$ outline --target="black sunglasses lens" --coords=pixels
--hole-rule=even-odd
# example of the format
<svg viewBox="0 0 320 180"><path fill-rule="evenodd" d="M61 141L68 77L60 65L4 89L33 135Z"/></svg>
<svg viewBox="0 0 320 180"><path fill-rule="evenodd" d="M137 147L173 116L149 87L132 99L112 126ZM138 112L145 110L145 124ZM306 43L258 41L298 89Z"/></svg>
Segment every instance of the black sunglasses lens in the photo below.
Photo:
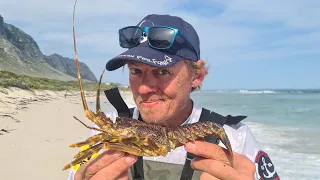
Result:
<svg viewBox="0 0 320 180"><path fill-rule="evenodd" d="M133 27L130 27L122 29L119 32L119 36L120 46L124 48L131 48L137 45L138 45L140 39L141 33L141 29L139 28Z"/></svg>
<svg viewBox="0 0 320 180"><path fill-rule="evenodd" d="M167 28L150 28L148 32L148 38L150 45L154 47L155 48L169 48L170 46L173 42L174 34L174 30Z"/></svg>

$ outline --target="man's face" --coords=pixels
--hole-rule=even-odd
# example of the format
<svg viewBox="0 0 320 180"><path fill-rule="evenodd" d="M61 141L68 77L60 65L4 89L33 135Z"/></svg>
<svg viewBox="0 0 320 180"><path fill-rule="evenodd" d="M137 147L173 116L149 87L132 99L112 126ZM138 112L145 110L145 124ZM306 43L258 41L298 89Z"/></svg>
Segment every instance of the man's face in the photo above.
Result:
<svg viewBox="0 0 320 180"><path fill-rule="evenodd" d="M135 102L144 120L144 121L152 123L168 124L168 121L175 117L182 117L187 112L184 112L188 103L190 104L190 91L192 87L194 79L194 75L188 69L187 65L182 61L169 68L157 68L138 62L130 61L128 62L130 86Z"/></svg>

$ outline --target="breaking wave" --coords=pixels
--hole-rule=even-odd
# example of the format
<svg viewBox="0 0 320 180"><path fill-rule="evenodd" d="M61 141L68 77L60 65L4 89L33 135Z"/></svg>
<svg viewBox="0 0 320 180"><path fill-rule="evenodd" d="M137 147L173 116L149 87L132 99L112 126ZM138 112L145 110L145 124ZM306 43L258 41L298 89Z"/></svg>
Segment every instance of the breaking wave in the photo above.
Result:
<svg viewBox="0 0 320 180"><path fill-rule="evenodd" d="M239 90L240 93L245 94L271 94L278 93L276 91L268 90Z"/></svg>

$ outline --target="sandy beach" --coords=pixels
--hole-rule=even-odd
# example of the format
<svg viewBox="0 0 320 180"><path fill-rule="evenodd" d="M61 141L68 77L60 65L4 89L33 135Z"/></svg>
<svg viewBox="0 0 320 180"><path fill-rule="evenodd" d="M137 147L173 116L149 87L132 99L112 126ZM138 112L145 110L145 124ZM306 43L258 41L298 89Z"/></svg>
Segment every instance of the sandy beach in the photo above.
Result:
<svg viewBox="0 0 320 180"><path fill-rule="evenodd" d="M77 148L70 148L69 145L75 142L81 141L87 138L89 130L82 125L73 118L74 115L89 125L93 124L85 118L80 96L78 92L69 92L66 100L64 97L64 92L40 91L33 92L14 88L0 90L0 143L1 147L0 152L0 180L19 180L23 179L38 180L60 180L67 179L69 170L62 171L63 166L71 161L73 156L80 150ZM103 94L101 94L101 106L109 111L114 110L111 105ZM95 103L95 92L87 92L86 95L89 106L96 107L91 103ZM130 92L121 92L122 96L127 103L132 104L132 96Z"/></svg>

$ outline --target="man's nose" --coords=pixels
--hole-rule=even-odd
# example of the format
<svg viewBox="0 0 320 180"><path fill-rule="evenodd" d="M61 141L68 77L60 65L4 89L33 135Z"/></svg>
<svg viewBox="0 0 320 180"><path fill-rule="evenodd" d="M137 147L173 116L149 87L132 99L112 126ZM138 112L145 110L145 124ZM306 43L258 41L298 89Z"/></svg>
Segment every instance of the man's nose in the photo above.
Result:
<svg viewBox="0 0 320 180"><path fill-rule="evenodd" d="M140 94L146 94L150 93L158 91L157 90L157 83L156 79L151 76L153 75L145 75L141 80L141 82L138 90Z"/></svg>

